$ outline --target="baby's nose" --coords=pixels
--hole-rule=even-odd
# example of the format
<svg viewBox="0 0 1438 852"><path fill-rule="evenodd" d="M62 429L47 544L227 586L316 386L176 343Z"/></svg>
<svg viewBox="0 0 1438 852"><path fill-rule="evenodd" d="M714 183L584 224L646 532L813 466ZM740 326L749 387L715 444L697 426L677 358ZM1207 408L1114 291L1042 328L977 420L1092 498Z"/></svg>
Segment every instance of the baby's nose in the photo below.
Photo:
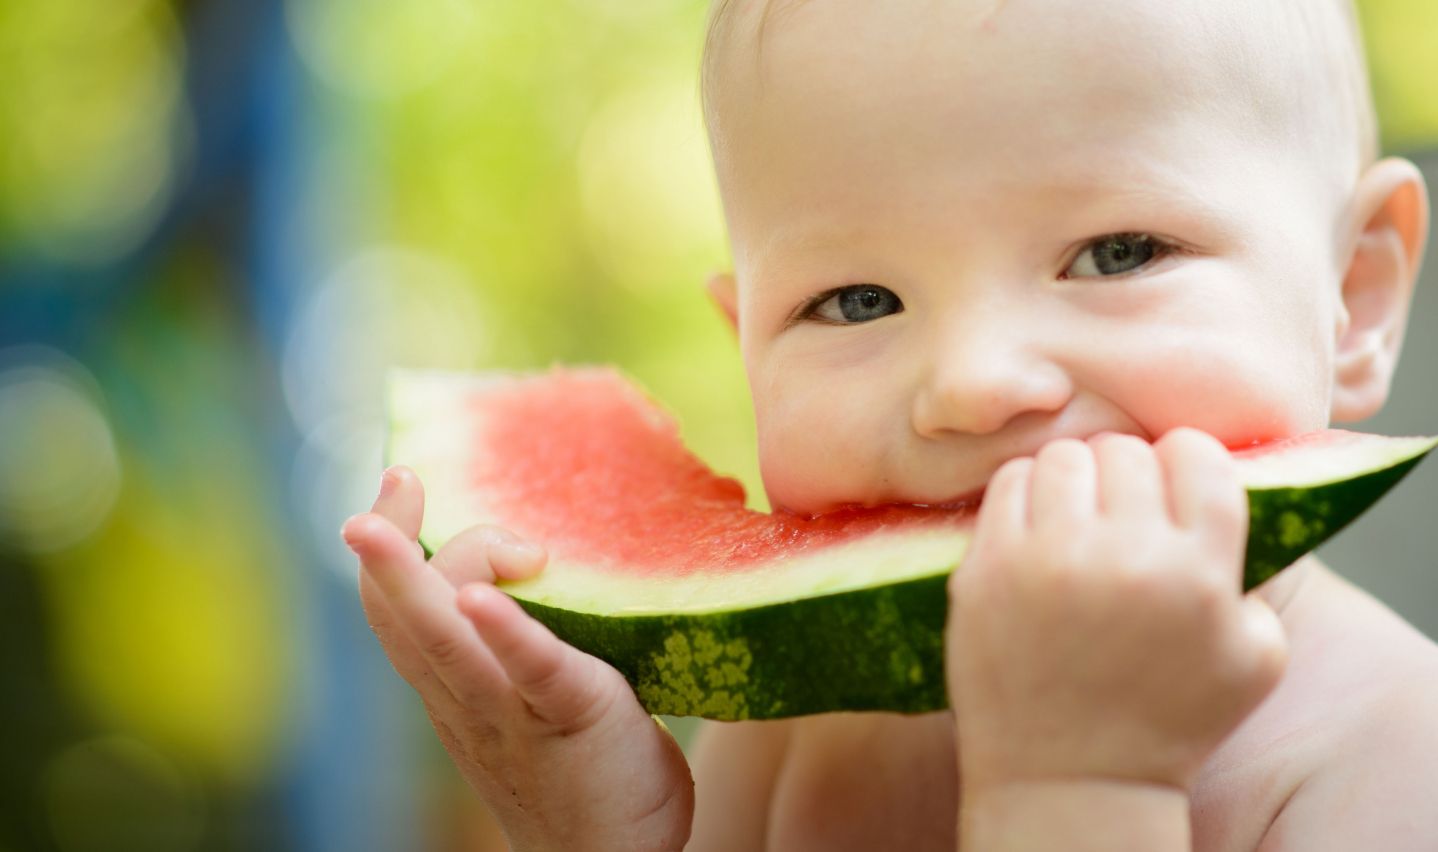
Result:
<svg viewBox="0 0 1438 852"><path fill-rule="evenodd" d="M948 433L988 434L1000 430L1012 419L1026 413L1052 413L1061 410L1073 396L1074 385L1067 371L1038 348L1024 345L997 346L993 335L985 335L983 340L946 340L927 361L926 372L916 390L911 418L915 432L924 438L936 438Z"/></svg>

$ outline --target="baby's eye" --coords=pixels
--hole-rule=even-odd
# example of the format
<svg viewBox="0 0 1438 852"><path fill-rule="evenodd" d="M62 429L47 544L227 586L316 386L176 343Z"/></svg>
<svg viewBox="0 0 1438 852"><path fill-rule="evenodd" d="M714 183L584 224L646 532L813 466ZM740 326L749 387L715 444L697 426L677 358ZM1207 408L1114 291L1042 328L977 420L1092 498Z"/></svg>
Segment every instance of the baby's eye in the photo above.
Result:
<svg viewBox="0 0 1438 852"><path fill-rule="evenodd" d="M1112 276L1137 269L1170 252L1174 248L1149 234L1139 233L1124 233L1104 236L1089 243L1062 274L1061 278Z"/></svg>
<svg viewBox="0 0 1438 852"><path fill-rule="evenodd" d="M893 292L879 285L866 284L843 287L820 296L806 314L836 324L852 324L870 321L903 311L902 303Z"/></svg>

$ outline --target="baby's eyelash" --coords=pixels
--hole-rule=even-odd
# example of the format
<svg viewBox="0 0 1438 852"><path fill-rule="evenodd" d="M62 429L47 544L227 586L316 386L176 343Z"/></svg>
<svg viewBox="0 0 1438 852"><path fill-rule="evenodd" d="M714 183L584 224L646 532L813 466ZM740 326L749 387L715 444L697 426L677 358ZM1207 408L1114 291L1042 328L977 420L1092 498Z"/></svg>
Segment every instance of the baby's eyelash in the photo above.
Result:
<svg viewBox="0 0 1438 852"><path fill-rule="evenodd" d="M1152 248L1153 254L1141 264L1130 270L1101 277L1112 278L1121 278L1150 266L1154 263L1174 254L1186 254L1190 251L1182 245L1149 232L1131 231L1123 231L1104 234L1090 239L1080 244L1064 263L1063 270L1058 276L1058 280L1072 280L1068 272L1083 254L1109 241L1119 239L1140 239ZM1076 276L1084 279L1094 276Z"/></svg>
<svg viewBox="0 0 1438 852"><path fill-rule="evenodd" d="M784 329L789 328L801 322L810 320L832 325L838 324L814 315L815 310L826 301L842 292L848 285L832 288L809 297L796 307L785 320Z"/></svg>

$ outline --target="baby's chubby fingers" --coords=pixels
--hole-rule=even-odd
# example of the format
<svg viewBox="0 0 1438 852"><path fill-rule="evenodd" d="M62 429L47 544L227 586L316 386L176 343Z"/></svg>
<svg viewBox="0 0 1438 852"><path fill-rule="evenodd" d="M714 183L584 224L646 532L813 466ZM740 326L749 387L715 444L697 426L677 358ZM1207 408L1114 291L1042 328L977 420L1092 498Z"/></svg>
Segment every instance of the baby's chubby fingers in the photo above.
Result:
<svg viewBox="0 0 1438 852"><path fill-rule="evenodd" d="M1035 457L1031 481L1031 507L1032 521L1036 529L1044 528L1070 532L1090 522L1096 512L1097 494L1097 472L1092 448L1075 439L1059 439L1046 444Z"/></svg>
<svg viewBox="0 0 1438 852"><path fill-rule="evenodd" d="M545 626L524 612L517 602L493 586L473 582L459 591L459 606L502 666L510 682L538 719L555 727L558 733L574 733L588 727L608 709L611 699L628 691L621 676L602 662L573 648L559 639Z"/></svg>
<svg viewBox="0 0 1438 852"><path fill-rule="evenodd" d="M494 582L495 578L520 579L532 576L542 568L547 556L542 547L521 540L511 532L492 525L479 525L462 531L436 553L429 564L456 588L468 582ZM371 625L396 668L412 683L433 677L420 651L410 642L397 622L385 596L377 587L370 571L360 575L360 595ZM417 542L423 517L424 491L418 476L406 466L394 466L384 470L380 490L371 512L388 520L409 540Z"/></svg>
<svg viewBox="0 0 1438 852"><path fill-rule="evenodd" d="M952 601L961 608L969 599L972 593L963 590L967 587L985 585L996 571L1001 573L1008 554L1029 538L1028 518L1031 475L1035 460L1028 456L1008 460L993 474L984 491L977 515L975 532L961 568L951 573L947 586Z"/></svg>
<svg viewBox="0 0 1438 852"><path fill-rule="evenodd" d="M1232 456L1217 439L1199 430L1182 427L1167 432L1155 445L1155 453L1164 469L1169 486L1170 501L1176 522L1184 528L1221 533L1228 540L1243 541L1247 531L1248 517L1247 497Z"/></svg>
<svg viewBox="0 0 1438 852"><path fill-rule="evenodd" d="M491 694L506 687L504 675L470 623L455 606L456 592L451 583L428 565L413 542L388 519L372 512L352 517L341 530L346 542L360 558L363 569L378 591L394 622L419 655L417 659L406 652L406 667L400 671L415 688L424 693L434 685L426 675L433 671L451 699L463 701L477 694Z"/></svg>
<svg viewBox="0 0 1438 852"><path fill-rule="evenodd" d="M1022 457L1012 459L1003 464L991 478L984 492L977 519L978 531L984 535L1007 541L1019 541L1026 537L1029 524L1030 498L1030 484L1034 463L1034 458Z"/></svg>
<svg viewBox="0 0 1438 852"><path fill-rule="evenodd" d="M372 507L372 512L386 518L411 541L417 541L421 526L424 508L424 491L418 476L408 467L397 465L388 468L383 472L379 494Z"/></svg>
<svg viewBox="0 0 1438 852"><path fill-rule="evenodd" d="M470 583L494 583L496 579L517 580L529 578L541 571L547 559L547 553L540 545L523 539L506 529L492 525L475 525L464 530L440 548L430 560L431 567L447 579L456 589Z"/></svg>
<svg viewBox="0 0 1438 852"><path fill-rule="evenodd" d="M1107 517L1143 517L1152 515L1156 511L1167 515L1162 469L1151 446L1141 438L1132 435L1113 433L1103 433L1088 440L1096 459L1100 512Z"/></svg>
<svg viewBox="0 0 1438 852"><path fill-rule="evenodd" d="M405 679L413 684L432 678L419 652L407 638L395 619L385 598L368 572L361 570L359 578L360 596L369 624L395 668ZM413 471L403 466L391 466L383 472L378 496L373 504L371 512L387 519L407 538L416 544L423 516L424 494L421 482Z"/></svg>
<svg viewBox="0 0 1438 852"><path fill-rule="evenodd" d="M360 597L370 626L397 672L419 690L422 682L432 681L434 677L420 652L407 637L370 572L362 570L359 577ZM370 511L388 520L412 543L416 552L421 552L418 541L424 510L425 496L420 478L408 467L397 465L385 469L382 475L379 493Z"/></svg>

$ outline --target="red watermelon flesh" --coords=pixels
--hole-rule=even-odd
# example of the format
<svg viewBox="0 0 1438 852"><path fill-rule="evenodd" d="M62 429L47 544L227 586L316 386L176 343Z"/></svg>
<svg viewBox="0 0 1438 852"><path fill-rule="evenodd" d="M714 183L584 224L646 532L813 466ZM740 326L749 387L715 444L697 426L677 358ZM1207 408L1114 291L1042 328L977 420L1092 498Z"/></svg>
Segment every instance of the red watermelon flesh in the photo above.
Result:
<svg viewBox="0 0 1438 852"><path fill-rule="evenodd" d="M544 544L558 555L631 573L678 575L705 569L745 570L777 558L886 530L971 522L972 509L901 506L844 509L813 518L782 512L770 514L745 508L746 493L739 481L718 475L683 446L676 423L619 375L606 371L555 371L543 379L478 391L468 404L477 433L476 446L496 449L474 459L468 472L473 489L484 494L495 521Z"/></svg>

